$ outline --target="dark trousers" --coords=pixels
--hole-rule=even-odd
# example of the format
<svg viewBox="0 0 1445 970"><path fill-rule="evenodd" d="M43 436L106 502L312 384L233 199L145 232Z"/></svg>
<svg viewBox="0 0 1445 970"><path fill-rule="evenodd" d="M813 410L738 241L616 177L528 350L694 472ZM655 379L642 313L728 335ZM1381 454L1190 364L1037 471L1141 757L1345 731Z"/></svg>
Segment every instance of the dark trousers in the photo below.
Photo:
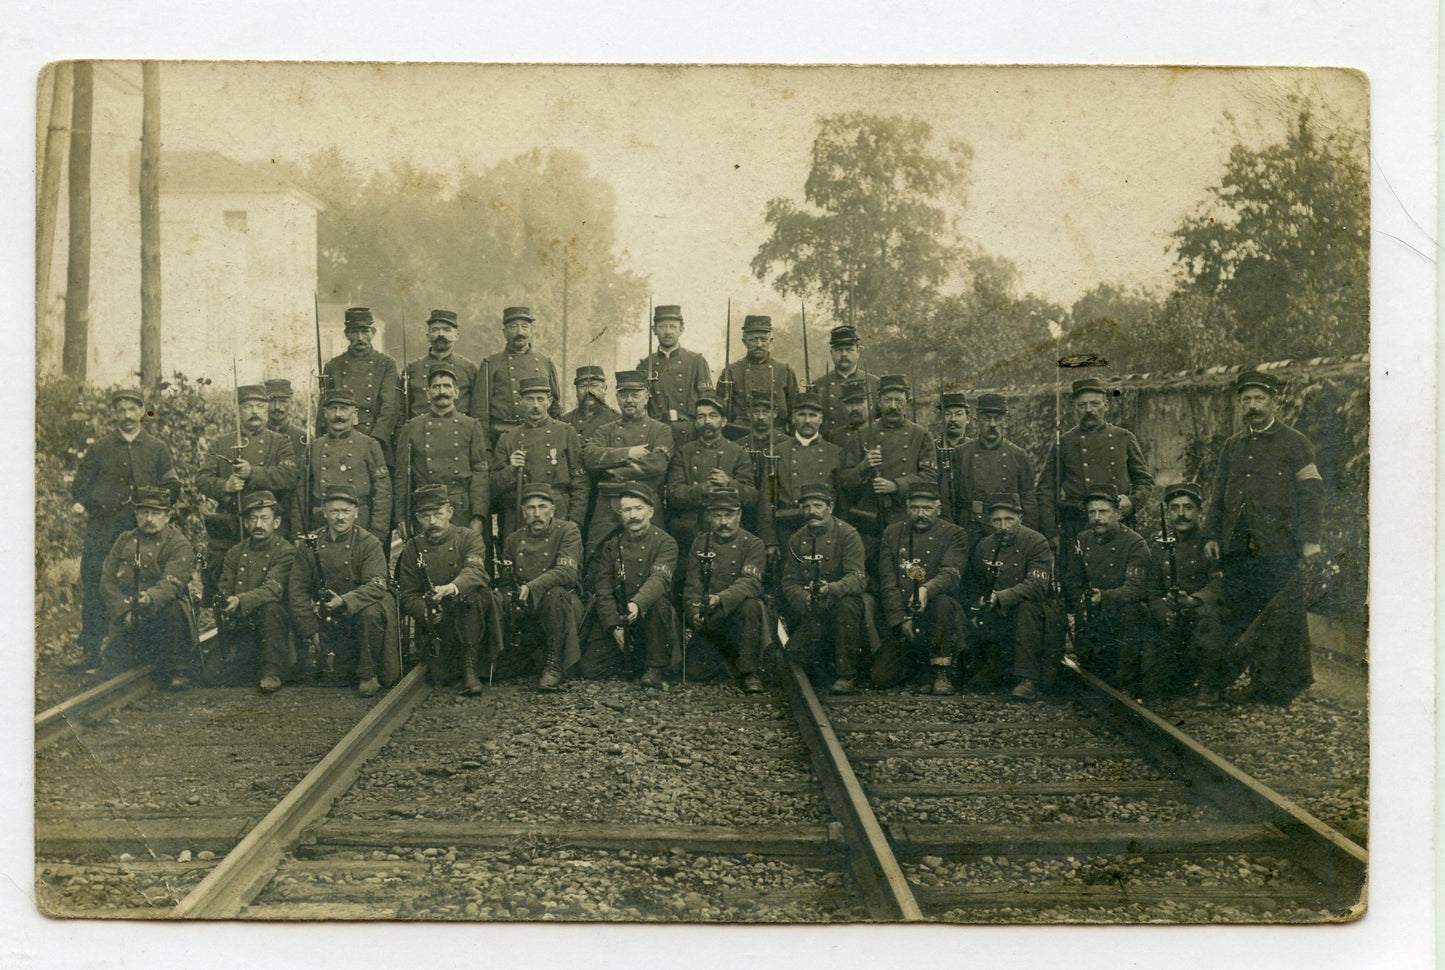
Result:
<svg viewBox="0 0 1445 970"><path fill-rule="evenodd" d="M500 679L538 674L550 666L561 672L566 668L569 656L574 664L579 653L578 628L582 607L574 591L561 587L554 587L541 597L540 602L534 600L521 618L521 634L515 649L510 617L503 629L507 640L498 654L493 675Z"/></svg>
<svg viewBox="0 0 1445 970"><path fill-rule="evenodd" d="M954 597L946 594L931 596L920 620L915 618L915 637L907 638L895 630L894 635L886 638L870 669L870 678L876 686L887 687L929 675L928 668L934 660L951 662L959 650L964 625L963 608Z"/></svg>
<svg viewBox="0 0 1445 970"><path fill-rule="evenodd" d="M400 658L390 647L387 635L385 609L379 604L371 604L352 617L344 617L338 625L322 624L320 645L323 658L329 653L334 654L333 670L344 676L353 676L359 681L377 678L385 687L393 684L400 678Z"/></svg>
<svg viewBox="0 0 1445 970"><path fill-rule="evenodd" d="M1109 684L1132 694L1140 694L1143 689L1143 662L1140 633L1139 604L1129 604L1119 607L1100 607L1075 634L1075 650L1081 664Z"/></svg>
<svg viewBox="0 0 1445 970"><path fill-rule="evenodd" d="M177 603L171 603L143 614L134 631L117 638L117 644L125 643L136 662L152 664L164 676L179 674L190 676L197 671L199 659L198 644L191 624L183 607Z"/></svg>
<svg viewBox="0 0 1445 970"><path fill-rule="evenodd" d="M1246 552L1224 556L1223 565L1226 612L1225 636L1238 637L1252 683L1281 700L1290 700L1313 683L1308 626L1297 559L1291 556L1251 556Z"/></svg>
<svg viewBox="0 0 1445 970"><path fill-rule="evenodd" d="M443 601L445 605L435 631L429 631L421 618L415 617L415 635L420 638L419 651L426 663L433 683L440 684L456 678L469 666L475 671L485 672L499 645L494 643L486 650L487 634L494 606L491 590L483 589L470 595L450 597Z"/></svg>
<svg viewBox="0 0 1445 970"><path fill-rule="evenodd" d="M1143 685L1146 696L1165 697L1191 694L1196 688L1219 691L1229 686L1243 669L1245 659L1234 643L1235 637L1227 635L1222 609L1212 605L1204 605L1197 609L1178 611L1171 617L1162 609L1156 613L1150 635L1143 649Z"/></svg>
<svg viewBox="0 0 1445 970"><path fill-rule="evenodd" d="M860 665L866 661L864 654L868 638L864 630L865 608L862 595L844 597L829 606L816 609L804 615L791 617L790 627L793 632L787 645L788 660L801 664L811 677L826 674L830 665L836 677L853 679L857 676Z"/></svg>
<svg viewBox="0 0 1445 970"><path fill-rule="evenodd" d="M133 513L127 510L114 516L95 516L88 522L83 538L80 573L82 593L82 629L78 640L87 659L98 658L101 646L109 627L110 615L100 591L102 566L115 541L123 531L136 527Z"/></svg>
<svg viewBox="0 0 1445 970"><path fill-rule="evenodd" d="M280 676L295 667L296 660L289 616L285 608L278 603L264 603L247 615L230 618L220 615L217 636L218 662L207 663L203 675L208 683L231 686L256 683L260 677L270 675Z"/></svg>
<svg viewBox="0 0 1445 970"><path fill-rule="evenodd" d="M723 680L732 676L741 677L762 672L764 647L771 640L766 606L759 598L748 598L725 616L710 616L694 629L685 658L685 674L687 679L701 682Z"/></svg>
<svg viewBox="0 0 1445 970"><path fill-rule="evenodd" d="M1042 681L1046 607L1040 602L1024 601L1007 610L987 609L977 614L966 637L968 645L965 655L965 676L980 687L996 687L1012 683L1016 679Z"/></svg>
<svg viewBox="0 0 1445 970"><path fill-rule="evenodd" d="M643 668L667 668L679 646L677 615L672 603L660 599L629 628L627 636L628 647L626 651L619 648L610 629L605 628L594 619L589 625L590 631L578 668L579 675L588 680L639 674Z"/></svg>

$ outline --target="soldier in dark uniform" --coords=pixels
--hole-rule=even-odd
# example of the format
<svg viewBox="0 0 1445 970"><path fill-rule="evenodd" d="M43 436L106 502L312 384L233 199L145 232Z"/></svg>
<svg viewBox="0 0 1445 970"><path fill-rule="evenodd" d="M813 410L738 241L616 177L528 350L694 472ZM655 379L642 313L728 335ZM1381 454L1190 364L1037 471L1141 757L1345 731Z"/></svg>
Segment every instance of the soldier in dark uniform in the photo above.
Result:
<svg viewBox="0 0 1445 970"><path fill-rule="evenodd" d="M458 526L482 535L489 510L490 488L487 441L481 424L456 408L455 364L446 360L432 363L427 381L428 410L409 421L399 438L396 476L392 490L396 527L404 537L412 534L410 499L414 491L424 485L438 484L444 486Z"/></svg>
<svg viewBox="0 0 1445 970"><path fill-rule="evenodd" d="M484 358L479 367L480 396L474 394L472 412L489 432L491 445L495 446L502 432L521 426L521 381L525 378L542 378L547 380L552 397L549 413L552 417L561 417L561 393L555 366L548 356L533 351L531 335L534 319L529 307L508 307L503 312L502 327L506 343L502 351Z"/></svg>
<svg viewBox="0 0 1445 970"><path fill-rule="evenodd" d="M652 355L639 360L636 369L648 375L650 395L649 415L672 427L675 443L679 446L692 438L695 401L699 396L710 392L711 382L709 366L702 354L682 348L679 341L684 326L681 308L673 304L654 308L652 326L658 344Z"/></svg>
<svg viewBox="0 0 1445 970"><path fill-rule="evenodd" d="M882 418L865 426L847 440L839 476L840 486L849 501L850 517L857 523L870 555L876 555L881 529L907 518L906 495L913 484L922 481L937 482L934 442L928 432L905 416L911 393L907 380L898 374L880 377L880 403Z"/></svg>
<svg viewBox="0 0 1445 970"><path fill-rule="evenodd" d="M1012 683L1010 697L1028 702L1037 698L1044 679L1043 656L1046 602L1053 574L1053 553L1043 535L1022 524L1024 506L1018 493L996 494L984 502L991 532L975 543L964 582L964 603L969 607L971 622L966 637L965 680L987 690Z"/></svg>
<svg viewBox="0 0 1445 970"><path fill-rule="evenodd" d="M748 350L744 359L733 362L722 372L718 385L731 387L729 422L742 426L748 421L747 411L757 394L768 395L773 402L778 425L786 427L790 417L792 402L799 390L798 380L791 366L771 357L772 329L771 317L751 315L744 318L743 341Z"/></svg>
<svg viewBox="0 0 1445 970"><path fill-rule="evenodd" d="M865 627L866 569L863 542L856 529L833 516L833 492L826 484L804 486L799 496L805 524L792 537L783 570L782 587L790 636L787 646L788 659L802 663L814 678L831 667L834 677L832 693L854 694L858 669L868 645Z"/></svg>
<svg viewBox="0 0 1445 970"><path fill-rule="evenodd" d="M202 574L204 593L208 600L215 594L222 569L222 561L231 547L244 539L240 503L243 493L264 489L287 505L292 504L299 477L299 471L290 436L266 428L269 397L263 385L245 385L237 389L241 442L238 447L237 432L230 432L219 437L201 461L194 480L197 490L217 503L217 511L204 517L207 535L206 568Z"/></svg>
<svg viewBox="0 0 1445 970"><path fill-rule="evenodd" d="M357 683L360 696L371 697L400 679L400 630L395 601L388 583L387 555L376 535L358 527L360 500L352 486L344 483L326 485L321 511L326 525L297 548L288 588L291 618L297 637L310 642L312 655L321 657L323 678Z"/></svg>
<svg viewBox="0 0 1445 970"><path fill-rule="evenodd" d="M954 485L956 521L968 529L973 543L989 533L989 511L983 506L994 495L1012 493L1020 497L1024 525L1036 531L1039 525L1038 500L1031 461L1023 449L1007 439L1007 401L1001 394L980 394L976 407L979 429L975 437L961 444L954 444L951 460L950 477Z"/></svg>
<svg viewBox="0 0 1445 970"><path fill-rule="evenodd" d="M459 327L457 313L444 309L432 309L427 321L428 352L416 360L405 363L405 385L410 390L403 419L423 414L429 409L430 401L428 391L432 365L444 363L451 365L455 383L454 407L459 414L473 417L472 404L479 369L476 363L452 351L458 337Z"/></svg>
<svg viewBox="0 0 1445 970"><path fill-rule="evenodd" d="M1109 485L1091 489L1084 497L1084 510L1090 527L1075 536L1075 549L1063 578L1064 593L1075 612L1075 649L1081 663L1107 682L1137 696L1143 687L1140 635L1142 605L1149 589L1152 566L1147 542L1121 522L1120 497Z"/></svg>
<svg viewBox="0 0 1445 970"><path fill-rule="evenodd" d="M1313 445L1305 435L1279 422L1277 415L1278 380L1267 373L1246 372L1237 379L1236 396L1246 426L1225 443L1218 463L1206 520L1212 556L1221 556L1228 636L1245 631L1242 643L1250 670L1249 697L1285 706L1313 682L1306 614L1302 595L1286 589L1302 563L1320 556L1325 488L1314 459Z"/></svg>
<svg viewBox="0 0 1445 970"><path fill-rule="evenodd" d="M864 371L861 366L862 344L853 326L835 326L830 333L830 352L833 368L819 379L814 386L822 408L822 432L826 436L835 429L842 428L853 422L855 411L849 408L845 399L845 388L849 382L859 382L865 401L877 400L878 378ZM855 424L860 425L864 422L860 417Z"/></svg>
<svg viewBox="0 0 1445 970"><path fill-rule="evenodd" d="M619 413L607 404L605 374L601 367L594 365L585 365L577 368L574 383L577 405L561 419L574 427L584 442L597 429L618 419Z"/></svg>
<svg viewBox="0 0 1445 970"><path fill-rule="evenodd" d="M256 683L259 672L259 690L269 693L280 689L282 673L295 664L288 607L288 586L295 555L294 547L279 534L280 510L277 498L267 490L248 492L241 499L246 537L226 552L219 583L218 633L223 641L223 654L234 659L220 679L227 683Z"/></svg>
<svg viewBox="0 0 1445 970"><path fill-rule="evenodd" d="M281 532L284 537L292 537L306 529L305 506L310 483L304 480L305 457L311 436L304 427L291 422L291 408L293 397L291 382L287 379L270 379L264 383L268 399L267 430L285 435L291 440L293 458L297 465L298 483L289 496L278 496L282 519Z"/></svg>
<svg viewBox="0 0 1445 970"><path fill-rule="evenodd" d="M441 686L461 678L463 695L478 695L483 688L478 673L485 660L492 660L501 646L491 628L495 623L484 548L479 532L455 525L448 489L439 483L418 487L410 502L419 527L404 545L398 560L401 610L413 619L432 685Z"/></svg>
<svg viewBox="0 0 1445 970"><path fill-rule="evenodd" d="M392 510L392 483L380 443L355 429L357 408L350 390L341 389L327 392L323 400L323 409L327 426L325 434L317 436L310 444L307 466L314 508L321 505L327 492L335 485L346 485L360 502L357 523L383 541L388 540ZM313 512L313 523L319 517Z"/></svg>
<svg viewBox="0 0 1445 970"><path fill-rule="evenodd" d="M595 593L593 622L579 669L582 678L596 679L645 669L639 683L650 688L666 689L665 671L673 662L678 649L677 615L669 598L677 566L678 552L675 539L652 523L656 499L649 485L634 480L620 486L619 512L623 530L605 542L593 559L590 586Z"/></svg>
<svg viewBox="0 0 1445 970"><path fill-rule="evenodd" d="M391 460L391 445L401 419L403 405L396 363L391 357L372 348L375 329L370 308L354 307L345 310L345 333L349 343L348 351L325 363L321 383L324 407L327 393L336 390L349 390L356 409L356 429L379 443L389 467ZM317 436L329 430L330 422L323 412L317 422Z"/></svg>
<svg viewBox="0 0 1445 970"><path fill-rule="evenodd" d="M548 692L560 688L564 672L580 659L579 627L584 611L578 595L583 547L579 524L557 516L556 489L542 481L522 486L522 527L506 536L502 566L511 570L522 608L520 641L535 648L513 658L504 650L498 666L506 671L504 677L541 668L538 689Z"/></svg>
<svg viewBox="0 0 1445 970"><path fill-rule="evenodd" d="M1223 580L1218 561L1206 554L1207 537L1202 527L1203 492L1193 482L1168 486L1163 493L1163 514L1169 532L1155 540L1153 580L1147 602L1155 626L1148 644L1154 648L1146 658L1146 694L1165 697L1193 696L1198 682L1197 705L1211 706L1242 669L1224 633L1222 609Z"/></svg>
<svg viewBox="0 0 1445 970"><path fill-rule="evenodd" d="M880 688L924 678L927 666L933 667L930 692L941 695L955 693L951 672L963 638L964 618L959 599L961 582L968 558L966 531L940 518L940 500L936 483L922 480L911 485L907 500L908 519L889 526L883 536L878 567L883 611L894 633L871 663L870 678Z"/></svg>
<svg viewBox="0 0 1445 970"><path fill-rule="evenodd" d="M743 527L749 531L759 535L762 531L761 522L765 508L772 498L770 482L776 475L776 468L786 434L777 427L776 397L768 391L754 391L749 407L748 433L738 439L738 443L744 450L751 464L750 483L757 489L758 504L744 508Z"/></svg>
<svg viewBox="0 0 1445 970"><path fill-rule="evenodd" d="M840 393L841 409L841 421L822 433L825 440L844 449L849 439L857 434L872 418L872 401L876 399L876 386L871 390L868 382L862 379L846 381Z"/></svg>
<svg viewBox="0 0 1445 970"><path fill-rule="evenodd" d="M792 535L802 525L803 515L798 501L803 487L824 483L835 489L841 462L841 449L823 438L819 431L825 412L816 393L804 390L795 398L793 416L794 434L777 444L776 480L772 483L769 501L759 505L759 536L767 547L770 560L780 561Z"/></svg>
<svg viewBox="0 0 1445 970"><path fill-rule="evenodd" d="M723 404L711 392L697 397L694 403L697 430L693 439L683 443L671 460L666 477L667 531L677 540L680 549L690 549L694 538L707 529L705 499L710 489L733 488L746 508L756 506L759 494L754 484L754 468L747 451L721 434L724 422Z"/></svg>
<svg viewBox="0 0 1445 970"><path fill-rule="evenodd" d="M87 515L83 536L80 574L82 590L81 670L99 667L102 644L110 624L110 614L101 591L102 565L119 535L137 527L132 500L137 489L159 486L167 488L173 501L178 494L180 485L169 446L143 431L144 397L138 389L119 389L111 395L111 409L116 431L95 441L80 457L72 485L73 512Z"/></svg>
<svg viewBox="0 0 1445 970"><path fill-rule="evenodd" d="M653 497L661 494L665 476L674 448L671 430L667 425L646 416L647 393L645 374L632 371L616 373L620 418L594 432L583 444L583 462L600 486L634 483L646 484ZM621 525L615 499L599 495L586 538L589 557L599 544Z"/></svg>
<svg viewBox="0 0 1445 970"><path fill-rule="evenodd" d="M519 504L518 484L544 484L551 488L557 515L581 524L586 511L589 481L582 455L582 440L573 426L550 416L551 391L543 379L534 377L521 380L522 408L522 426L503 433L496 446L492 468L491 491L501 518L501 534L506 537L521 527L517 511Z"/></svg>
<svg viewBox="0 0 1445 970"><path fill-rule="evenodd" d="M100 589L110 616L110 628L106 636L107 651L124 643L137 661L151 663L173 691L189 687L198 656L197 630L187 588L193 566L194 549L182 530L170 522L171 496L166 488L140 487L135 492L132 507L137 526L120 534L102 563Z"/></svg>
<svg viewBox="0 0 1445 970"><path fill-rule="evenodd" d="M692 542L688 555L683 602L692 635L685 659L685 678L700 681L721 680L731 667L744 693L760 693L765 689L760 678L764 649L773 640L761 592L766 554L761 540L741 528L742 498L737 488L727 485L708 490L705 498L709 527Z"/></svg>

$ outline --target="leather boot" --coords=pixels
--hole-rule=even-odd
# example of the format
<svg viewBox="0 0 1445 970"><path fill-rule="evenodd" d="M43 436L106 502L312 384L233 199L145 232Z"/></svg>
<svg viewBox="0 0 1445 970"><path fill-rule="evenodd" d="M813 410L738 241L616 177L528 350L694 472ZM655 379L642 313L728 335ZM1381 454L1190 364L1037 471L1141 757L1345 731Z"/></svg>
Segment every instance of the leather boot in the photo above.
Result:
<svg viewBox="0 0 1445 970"><path fill-rule="evenodd" d="M465 664L463 675L463 686L460 694L468 696L479 695L482 691L482 685L475 671L475 664L469 660Z"/></svg>

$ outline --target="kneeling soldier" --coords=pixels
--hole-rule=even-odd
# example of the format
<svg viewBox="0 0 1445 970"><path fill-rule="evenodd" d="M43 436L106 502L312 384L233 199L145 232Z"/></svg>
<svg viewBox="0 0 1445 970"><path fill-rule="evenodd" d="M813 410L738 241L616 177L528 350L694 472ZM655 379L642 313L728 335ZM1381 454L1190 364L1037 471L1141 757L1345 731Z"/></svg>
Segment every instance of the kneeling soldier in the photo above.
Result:
<svg viewBox="0 0 1445 970"><path fill-rule="evenodd" d="M1067 562L1064 578L1065 600L1073 607L1075 618L1075 649L1080 661L1107 682L1137 695L1141 687L1141 661L1139 647L1140 615L1148 588L1151 565L1149 549L1143 538L1120 522L1120 496L1112 486L1104 485L1091 489L1084 499L1084 512L1090 529L1075 536L1075 554Z"/></svg>
<svg viewBox="0 0 1445 970"><path fill-rule="evenodd" d="M1154 553L1154 579L1147 604L1155 624L1157 650L1146 670L1146 691L1164 696L1188 696L1198 681L1197 705L1209 706L1218 701L1220 691L1229 686L1242 668L1242 658L1232 646L1222 624L1223 577L1220 564L1205 554L1206 537L1202 528L1203 492L1193 482L1168 486L1163 495L1165 527Z"/></svg>
<svg viewBox="0 0 1445 970"><path fill-rule="evenodd" d="M787 647L789 659L802 663L813 674L827 668L831 650L835 694L855 693L858 666L866 643L866 564L862 539L855 528L833 516L833 491L828 485L820 483L803 486L798 497L804 523L792 536L783 570L782 585L791 635Z"/></svg>
<svg viewBox="0 0 1445 970"><path fill-rule="evenodd" d="M246 538L226 552L219 583L221 602L218 617L218 633L223 639L223 655L234 659L234 667L221 673L226 682L254 682L258 664L262 692L273 692L281 687L281 673L295 663L287 607L287 589L295 554L293 546L278 534L282 513L274 493L260 490L243 495L241 502Z"/></svg>
<svg viewBox="0 0 1445 970"><path fill-rule="evenodd" d="M382 686L392 686L400 676L400 643L395 601L388 583L387 556L375 535L357 526L359 499L350 485L336 484L327 487L321 504L326 527L306 537L296 555L288 587L291 617L298 637L311 641L312 649L323 658L323 673L330 676L338 669L357 679L360 696L374 697Z"/></svg>
<svg viewBox="0 0 1445 970"><path fill-rule="evenodd" d="M460 668L463 695L480 694L482 686L477 673L485 639L492 640L487 660L494 661L499 644L495 636L483 636L494 619L482 537L475 531L452 523L453 510L446 485L424 485L413 492L411 506L417 522L416 534L404 544L399 561L398 575L402 610L413 619L425 643L424 652L432 685L440 686L455 679Z"/></svg>
<svg viewBox="0 0 1445 970"><path fill-rule="evenodd" d="M908 519L886 528L880 548L879 571L883 608L889 624L896 632L876 657L869 673L876 686L890 686L918 677L923 656L934 669L931 693L951 695L954 691L950 671L963 634L963 612L957 596L968 555L965 530L940 518L941 501L936 483L927 481L913 483L907 496Z"/></svg>
<svg viewBox="0 0 1445 970"><path fill-rule="evenodd" d="M646 667L640 683L648 687L665 688L664 674L677 649L677 616L669 599L679 554L674 538L652 523L656 499L651 487L638 481L622 484L617 505L623 531L607 540L593 558L592 588L596 591L594 624L580 667L583 678L598 679L625 671L634 674L639 666Z"/></svg>
<svg viewBox="0 0 1445 970"><path fill-rule="evenodd" d="M558 517L554 484L535 482L523 486L521 496L522 527L505 538L502 567L511 574L497 577L498 586L511 582L518 607L511 612L509 642L520 645L524 639L534 645L533 651L503 650L498 664L500 677L542 670L538 688L547 692L560 687L564 671L580 659L578 628L584 611L577 594L583 545L578 522Z"/></svg>
<svg viewBox="0 0 1445 970"><path fill-rule="evenodd" d="M691 636L684 660L685 677L701 681L720 679L731 662L744 692L757 694L765 690L759 676L763 650L770 639L767 611L761 598L766 552L761 540L741 528L742 500L737 488L727 487L707 491L704 498L710 528L694 540L688 558L684 600Z"/></svg>
<svg viewBox="0 0 1445 970"><path fill-rule="evenodd" d="M992 495L986 502L987 524L992 531L975 545L964 582L964 602L969 605L970 619L966 653L969 678L979 686L993 688L1016 678L1010 697L1020 700L1035 700L1044 677L1042 669L1046 603L1053 566L1052 551L1045 536L1021 524L1025 508L1018 493Z"/></svg>
<svg viewBox="0 0 1445 970"><path fill-rule="evenodd" d="M198 654L198 638L187 586L193 569L194 550L182 529L170 523L171 493L167 488L138 487L132 502L137 527L119 534L102 565L100 591L112 621L101 650L102 655L124 636L137 661L152 663L173 690L188 687Z"/></svg>

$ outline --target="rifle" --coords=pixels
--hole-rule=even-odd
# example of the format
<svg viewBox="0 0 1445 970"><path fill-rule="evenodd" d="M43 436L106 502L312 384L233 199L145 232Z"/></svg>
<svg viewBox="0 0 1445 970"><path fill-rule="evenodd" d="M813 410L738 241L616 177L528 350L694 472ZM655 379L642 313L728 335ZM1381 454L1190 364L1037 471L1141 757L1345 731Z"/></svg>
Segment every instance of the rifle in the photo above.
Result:
<svg viewBox="0 0 1445 970"><path fill-rule="evenodd" d="M938 410L940 423L939 434L934 439L935 455L940 495L942 500L942 514L944 518L958 525L964 525L960 520L963 514L961 509L956 510L952 469L953 448L946 443L947 429L943 409L944 384L940 360L938 378Z"/></svg>
<svg viewBox="0 0 1445 970"><path fill-rule="evenodd" d="M810 367L806 321L806 305L800 301L803 350L804 382L802 390L807 391L812 390L813 385L810 378Z"/></svg>
<svg viewBox="0 0 1445 970"><path fill-rule="evenodd" d="M310 487L311 464L309 446L313 436L309 429L314 426L307 421L302 421L300 430L303 454L297 458L301 467L300 498L299 502L302 521L296 524L302 529L297 535L298 540L311 533L312 519L312 497ZM308 380L307 395L307 416L313 413L314 402L312 387ZM317 378L319 384L320 377L319 372Z"/></svg>
<svg viewBox="0 0 1445 970"><path fill-rule="evenodd" d="M723 399L725 422L732 419L732 390L734 382L730 377L730 370L731 299L727 303L727 311L725 335L725 364L719 379L716 383L716 387Z"/></svg>
<svg viewBox="0 0 1445 970"><path fill-rule="evenodd" d="M423 596L423 624L429 643L428 659L434 659L441 654L442 628L446 612L445 600L436 597L436 587L430 578L424 553L419 538L416 540L416 565L425 583L426 589Z"/></svg>
<svg viewBox="0 0 1445 970"><path fill-rule="evenodd" d="M984 613L991 608L991 598L996 589L998 577L1003 564L999 557L1001 547L1005 533L998 531L991 556L983 561L986 571L987 583L982 595L976 603L970 607L970 622L973 627L981 628L984 621Z"/></svg>
<svg viewBox="0 0 1445 970"><path fill-rule="evenodd" d="M709 611L708 599L711 593L712 576L716 554L711 551L711 529L704 534L704 546L696 555L700 561L700 577L701 589L700 598L696 606L696 622L699 626L704 622ZM682 656L682 682L686 684L686 658L688 645L695 631L691 611L684 610L684 617L681 646Z"/></svg>
<svg viewBox="0 0 1445 970"><path fill-rule="evenodd" d="M316 412L309 416L309 420L314 428L324 431L322 420L321 409L327 382L322 351L321 332L319 317L319 296L313 290L313 315L315 327L315 336L317 363L317 386L318 398Z"/></svg>
<svg viewBox="0 0 1445 970"><path fill-rule="evenodd" d="M649 404L649 409L663 421L667 421L667 412L664 408L658 390L659 381L653 347L653 330L652 326L653 304L651 295L649 301L648 318L645 324L648 340L648 368L647 385L650 397Z"/></svg>
<svg viewBox="0 0 1445 970"><path fill-rule="evenodd" d="M1079 598L1075 615L1074 633L1076 639L1089 629L1096 617L1095 608L1091 598L1096 590L1088 585L1087 570L1083 564L1083 554L1081 542L1076 536L1074 547L1075 554L1081 564L1081 571L1084 576L1085 587Z"/></svg>
<svg viewBox="0 0 1445 970"><path fill-rule="evenodd" d="M922 626L924 609L921 600L920 589L926 578L926 571L921 562L914 554L914 534L911 524L905 522L904 527L908 532L908 558L900 564L903 575L910 583L910 593L906 611L912 620L912 640L917 641L924 637Z"/></svg>
<svg viewBox="0 0 1445 970"><path fill-rule="evenodd" d="M810 554L806 556L794 556L808 567L810 574L809 580L804 589L807 596L807 608L810 616L814 615L821 606L820 602L822 589L825 584L821 577L821 570L824 557L817 552L817 535L810 535Z"/></svg>
<svg viewBox="0 0 1445 970"><path fill-rule="evenodd" d="M243 449L249 445L249 440L244 437L238 401L235 420L236 430L236 439L232 447L232 456L229 460L233 468L238 467L242 460L241 456ZM241 492L238 491L235 496L238 532L238 540L245 541L244 518L241 508ZM233 396L238 398L239 392L236 358L233 353Z"/></svg>
<svg viewBox="0 0 1445 970"><path fill-rule="evenodd" d="M1177 533L1170 536L1167 519L1167 505L1161 498L1161 532L1155 541L1165 546L1168 552L1168 582L1167 599L1171 606L1166 622L1173 627L1190 612L1185 608L1180 606L1180 600L1187 594L1178 584L1177 565L1175 547L1178 540Z"/></svg>
<svg viewBox="0 0 1445 970"><path fill-rule="evenodd" d="M340 618L334 614L326 604L335 593L326 586L317 548L319 533L311 532L299 537L309 550L316 575L316 589L311 604L320 624L332 632L338 632L340 627ZM323 660L323 669L328 674L334 671L335 654L333 645L328 637L328 648Z"/></svg>
<svg viewBox="0 0 1445 970"><path fill-rule="evenodd" d="M403 408L402 427L411 417L411 385L406 347L406 333L405 310L403 305L401 312L401 339L402 365L400 379L403 401Z"/></svg>
<svg viewBox="0 0 1445 970"><path fill-rule="evenodd" d="M634 649L631 634L630 618L626 606L629 601L626 585L626 573L622 547L623 532L619 532L616 537L614 596L616 600L623 633L623 642L621 647L624 657L629 657Z"/></svg>
<svg viewBox="0 0 1445 970"><path fill-rule="evenodd" d="M520 645L521 627L520 623L524 610L519 594L521 585L514 561L503 558L503 540L500 534L499 515L490 515L492 570L497 592L503 596L506 618L512 625L507 645L515 649ZM489 662L488 684L492 684L495 668L495 651ZM518 493L520 496L520 481L522 469L518 469ZM507 584L508 588L504 591L502 585ZM518 526L520 528L520 504Z"/></svg>

